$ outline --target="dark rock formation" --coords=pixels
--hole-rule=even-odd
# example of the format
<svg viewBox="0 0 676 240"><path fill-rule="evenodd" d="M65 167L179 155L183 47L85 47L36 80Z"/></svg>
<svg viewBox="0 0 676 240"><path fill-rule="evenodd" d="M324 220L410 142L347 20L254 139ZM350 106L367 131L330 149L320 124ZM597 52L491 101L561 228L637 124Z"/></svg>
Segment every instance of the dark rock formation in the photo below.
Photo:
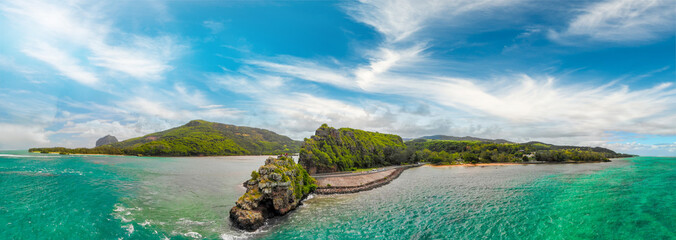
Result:
<svg viewBox="0 0 676 240"><path fill-rule="evenodd" d="M104 145L115 143L119 142L118 141L116 137L109 135L107 135L101 138L96 141L96 147L98 147Z"/></svg>
<svg viewBox="0 0 676 240"><path fill-rule="evenodd" d="M308 194L316 189L315 179L309 176L306 170L297 164L290 158L281 156L277 159L271 157L266 160L265 165L260 167L258 171L253 171L250 180L243 182L248 191L237 201L235 206L230 210L230 217L235 226L249 231L253 231L262 226L266 219L285 214L299 206L301 202Z"/></svg>

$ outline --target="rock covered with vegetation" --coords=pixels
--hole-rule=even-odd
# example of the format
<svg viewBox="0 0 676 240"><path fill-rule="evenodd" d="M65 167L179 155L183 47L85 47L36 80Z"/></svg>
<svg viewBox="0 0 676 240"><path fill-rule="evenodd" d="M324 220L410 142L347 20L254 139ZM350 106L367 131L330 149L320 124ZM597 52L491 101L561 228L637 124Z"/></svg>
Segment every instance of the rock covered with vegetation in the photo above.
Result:
<svg viewBox="0 0 676 240"><path fill-rule="evenodd" d="M118 141L116 137L109 135L107 135L101 138L96 141L96 145L94 146L98 147L104 145L111 144L119 142Z"/></svg>
<svg viewBox="0 0 676 240"><path fill-rule="evenodd" d="M324 124L316 130L315 135L310 138L305 140L301 148L299 163L308 170L311 174L351 170L355 168L366 168L393 165L398 165L408 160L402 152L407 148L400 136L391 134L385 134L348 128L344 128L336 129Z"/></svg>
<svg viewBox="0 0 676 240"><path fill-rule="evenodd" d="M317 186L314 178L310 177L306 170L300 165L295 163L292 158L280 156L276 159L271 157L266 160L265 165L260 167L257 171L253 171L250 180L244 182L247 192L237 201L235 206L230 210L230 217L234 225L246 230L251 231L255 230L263 225L266 219L285 214L299 206L301 202L307 195L315 190Z"/></svg>
<svg viewBox="0 0 676 240"><path fill-rule="evenodd" d="M49 152L89 154L132 155L157 156L205 156L228 155L269 155L298 152L301 142L293 140L285 136L279 135L269 130L210 122L201 120L194 120L182 126L115 143L100 146L93 148L83 148L69 149L60 147L52 148L31 148L30 152Z"/></svg>

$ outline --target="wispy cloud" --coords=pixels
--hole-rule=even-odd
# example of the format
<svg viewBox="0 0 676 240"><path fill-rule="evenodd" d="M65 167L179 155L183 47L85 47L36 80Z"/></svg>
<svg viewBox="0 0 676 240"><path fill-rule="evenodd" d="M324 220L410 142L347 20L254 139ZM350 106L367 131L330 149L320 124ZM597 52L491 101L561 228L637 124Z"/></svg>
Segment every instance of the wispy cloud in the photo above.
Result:
<svg viewBox="0 0 676 240"><path fill-rule="evenodd" d="M372 26L386 37L378 49L363 53L367 63L351 66L345 64L287 57L250 60L246 62L256 70L260 70L262 75L269 74L291 79L320 83L360 93L392 95L445 107L450 110L458 110L471 117L463 119L464 123L457 123L438 133L459 133L458 129L468 130L470 125L481 126L482 130L489 126L498 126L480 134L495 136L498 132L516 139L530 140L534 138L546 139L554 143L577 144L583 143L599 144L608 136L607 132L628 129L637 133L654 134L676 134L676 126L668 122L676 116L676 88L669 82L642 89L634 89L615 83L598 86L587 84L563 85L561 80L551 76L541 76L535 77L519 73L486 79L455 77L435 67L443 64L444 60L431 58L429 40L416 35L431 25L431 20L450 19L475 11L485 11L515 2L511 1L487 2L432 2L416 4L405 1L365 1L346 6L349 13L357 20ZM327 101L327 106L335 106L335 113L329 113L333 108L324 108L323 119L338 122L347 118L341 111L345 108ZM364 108L356 107L350 115L367 119L371 111L361 112ZM306 109L315 109L299 100L299 105ZM316 116L311 112L305 112L298 117ZM323 102L317 99L303 99L315 102Z"/></svg>
<svg viewBox="0 0 676 240"><path fill-rule="evenodd" d="M45 62L53 66L65 75L79 82L92 83L97 79L102 79L102 71L85 73L80 67L74 67L72 59L80 59L79 66L88 65L126 74L136 79L145 81L162 79L164 73L172 69L169 64L185 47L169 36L150 37L123 32L111 26L113 20L107 17L104 5L73 1L63 4L53 4L49 2L27 0L29 1L9 1L0 5L0 10L9 16L13 23L21 27L21 32L11 34L22 36L27 42L37 42L41 39L52 39L49 48L38 44L28 44L22 47L28 55ZM47 50L51 51L45 53L56 53L62 59L70 60L62 62L55 58L41 53Z"/></svg>
<svg viewBox="0 0 676 240"><path fill-rule="evenodd" d="M645 144L634 142L629 142L625 143L605 143L601 144L601 146L623 152L629 152L642 155L655 156L676 156L676 142L672 143L654 144Z"/></svg>
<svg viewBox="0 0 676 240"><path fill-rule="evenodd" d="M209 20L205 21L203 21L203 26L206 28L210 29L212 34L216 34L221 32L224 28L224 24L221 22Z"/></svg>
<svg viewBox="0 0 676 240"><path fill-rule="evenodd" d="M371 26L386 37L386 42L400 42L410 40L411 36L432 24L446 24L458 17L472 12L493 10L498 7L507 6L523 1L517 0L470 0L448 1L439 0L429 1L395 0L393 1L381 0L364 0L360 2L344 4L348 14L356 20Z"/></svg>
<svg viewBox="0 0 676 240"><path fill-rule="evenodd" d="M50 65L66 77L86 85L93 85L99 82L99 78L91 71L86 70L80 63L81 62L63 51L56 48L44 42L38 42L25 47L22 51L27 55L42 61Z"/></svg>
<svg viewBox="0 0 676 240"><path fill-rule="evenodd" d="M44 126L37 125L21 124L0 123L0 150L17 149L21 149L27 146L33 146L44 145L50 143L48 138L49 134L44 130Z"/></svg>
<svg viewBox="0 0 676 240"><path fill-rule="evenodd" d="M582 40L588 40L606 42L626 43L651 41L657 39L673 34L675 30L676 14L676 8L674 2L669 0L609 0L591 4L584 9L569 23L567 28L561 32L553 31L548 32L550 39L563 43L570 44L575 44Z"/></svg>

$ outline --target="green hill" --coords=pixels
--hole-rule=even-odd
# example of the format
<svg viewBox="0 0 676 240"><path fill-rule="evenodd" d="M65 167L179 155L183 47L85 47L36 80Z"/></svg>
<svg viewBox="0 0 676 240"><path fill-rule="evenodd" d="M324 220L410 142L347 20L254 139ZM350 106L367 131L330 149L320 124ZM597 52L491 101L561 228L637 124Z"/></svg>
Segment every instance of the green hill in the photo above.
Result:
<svg viewBox="0 0 676 240"><path fill-rule="evenodd" d="M30 152L58 152L64 154L76 153L89 154L143 155L148 156L206 156L229 155L268 155L298 152L301 142L292 140L288 137L280 135L268 130L256 128L246 127L210 122L202 120L194 120L182 126L115 143L100 146L93 148L78 148L74 149L60 148L31 148Z"/></svg>
<svg viewBox="0 0 676 240"><path fill-rule="evenodd" d="M391 134L385 134L348 128L335 129L324 124L316 130L315 135L308 139L305 139L300 151L299 163L311 174L340 171L346 171L355 168L366 168L398 164L408 159L403 155L403 151L406 147L401 137Z"/></svg>
<svg viewBox="0 0 676 240"><path fill-rule="evenodd" d="M414 153L409 157L414 161L421 161L436 164L484 163L499 162L528 162L532 161L553 162L595 162L608 161L608 158L631 157L632 155L617 153L609 149L598 147L562 146L547 144L539 142L517 143L497 143L482 141L431 140L429 139L418 139L406 142L407 147L407 152Z"/></svg>

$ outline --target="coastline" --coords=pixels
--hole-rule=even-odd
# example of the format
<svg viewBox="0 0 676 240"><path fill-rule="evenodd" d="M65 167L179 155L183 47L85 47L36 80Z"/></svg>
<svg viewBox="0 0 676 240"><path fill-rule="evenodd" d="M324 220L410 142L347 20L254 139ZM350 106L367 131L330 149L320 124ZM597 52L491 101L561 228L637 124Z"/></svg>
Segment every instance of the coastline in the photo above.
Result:
<svg viewBox="0 0 676 240"><path fill-rule="evenodd" d="M426 165L432 167L438 168L451 167L472 167L495 166L505 166L526 165L549 164L573 164L596 163L600 163L609 162L618 158L614 158L609 161L601 161L579 162L572 162L574 161L566 162L538 162L516 163L478 163L474 164L470 163L458 164L451 164L441 165L425 164Z"/></svg>
<svg viewBox="0 0 676 240"><path fill-rule="evenodd" d="M117 156L140 157L152 157L175 158L183 158L188 157L192 158L192 157L196 158L209 157L241 157L245 156L249 157L253 156L268 157L273 156L277 156L279 155L273 154L268 155L264 154L244 155L208 155L186 156L175 156L153 155L143 155L139 156L139 155L116 154L96 154L78 153L74 153L62 154L59 152L55 152L43 153L35 151L28 153L44 154L63 155L72 155L95 156ZM298 155L288 155L291 156L289 157Z"/></svg>
<svg viewBox="0 0 676 240"><path fill-rule="evenodd" d="M352 173L343 173L348 176L332 176L324 178L317 178L318 186L314 193L319 195L342 194L353 193L371 190L385 185L391 182L395 179L399 177L404 170L424 165L423 163L418 165L413 165L401 166L394 169L390 169L382 172L378 172L356 175L348 175ZM339 182L343 184L334 185L326 184L328 182L334 183Z"/></svg>
<svg viewBox="0 0 676 240"><path fill-rule="evenodd" d="M384 170L379 172L367 173L354 175L354 173L347 172L337 173L331 176L314 176L318 182L318 186L314 193L321 195L342 194L353 193L371 190L385 185L389 183L400 176L403 171L410 168L422 166L426 166L436 168L463 167L476 167L499 166L535 165L544 164L573 164L596 163L604 163L603 161L583 162L574 162L539 162L517 163L479 163L473 164L469 163L463 164L436 165L430 164L424 164L403 166L393 169Z"/></svg>

